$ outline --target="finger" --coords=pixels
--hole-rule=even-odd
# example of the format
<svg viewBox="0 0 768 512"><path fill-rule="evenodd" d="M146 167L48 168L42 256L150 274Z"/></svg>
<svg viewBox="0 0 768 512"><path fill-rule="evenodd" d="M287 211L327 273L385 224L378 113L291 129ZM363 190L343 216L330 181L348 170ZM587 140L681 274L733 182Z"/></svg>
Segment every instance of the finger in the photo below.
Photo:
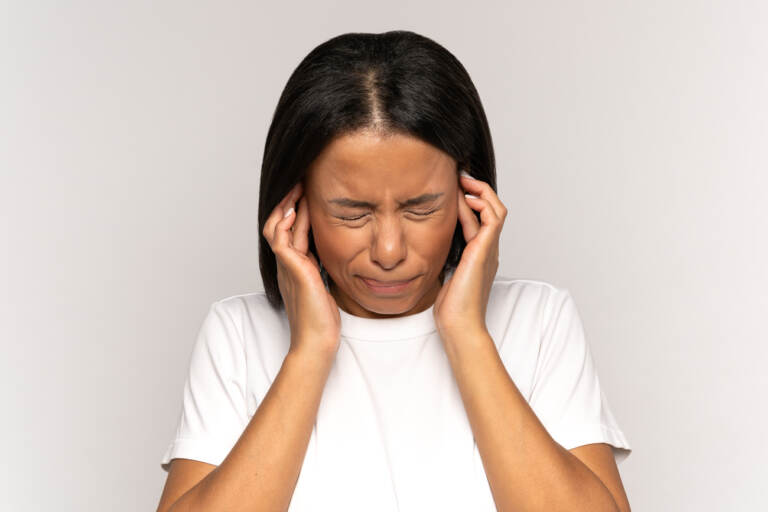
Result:
<svg viewBox="0 0 768 512"><path fill-rule="evenodd" d="M292 228L295 222L296 216L295 207L296 209L295 201L300 191L300 187L301 183L297 183L275 209L274 214L280 216L275 225L273 239L273 244L283 249L287 247L292 249L293 245L293 237Z"/></svg>
<svg viewBox="0 0 768 512"><path fill-rule="evenodd" d="M283 208L284 211L293 206L293 204L302 193L302 182L300 181L295 184L286 194L277 206Z"/></svg>
<svg viewBox="0 0 768 512"><path fill-rule="evenodd" d="M467 197L467 203L471 208L480 212L481 223L492 227L496 233L501 231L506 213L506 209L501 203L490 185L479 180L473 180L462 176L462 182L468 182L477 181L473 184L476 190ZM493 206L494 202L498 204L502 210L500 215Z"/></svg>
<svg viewBox="0 0 768 512"><path fill-rule="evenodd" d="M296 219L293 225L293 237L292 241L294 248L302 254L307 254L308 248L308 239L310 226L310 222L306 198L303 194L297 205Z"/></svg>
<svg viewBox="0 0 768 512"><path fill-rule="evenodd" d="M276 225L284 219L284 214L291 205L287 203L294 200L293 199L301 189L301 182L300 182L293 187L273 209L266 221L263 230L263 234L270 244L272 245L275 235Z"/></svg>
<svg viewBox="0 0 768 512"><path fill-rule="evenodd" d="M467 203L465 199L464 192L459 188L457 195L458 199L458 216L461 224L464 237L466 241L472 240L479 230L480 224L473 211Z"/></svg>
<svg viewBox="0 0 768 512"><path fill-rule="evenodd" d="M293 249L293 233L291 232L291 228L294 223L297 214L288 205L286 213L289 215L283 217L281 220L276 223L272 246L272 251L284 258L289 254L288 249Z"/></svg>
<svg viewBox="0 0 768 512"><path fill-rule="evenodd" d="M460 176L460 184L465 188L468 193L479 197L487 201L491 206L494 212L499 219L502 220L506 217L507 210L503 203L501 202L496 193L489 184L481 180Z"/></svg>
<svg viewBox="0 0 768 512"><path fill-rule="evenodd" d="M503 222L496 214L489 201L481 197L476 197L464 195L467 205L474 210L478 210L480 214L481 226L486 225L492 227L495 231L499 231Z"/></svg>
<svg viewBox="0 0 768 512"><path fill-rule="evenodd" d="M266 221L263 230L263 234L270 244L272 246L275 235L275 231L276 225L284 218L284 207L288 199L290 198L292 191L289 192L273 209Z"/></svg>

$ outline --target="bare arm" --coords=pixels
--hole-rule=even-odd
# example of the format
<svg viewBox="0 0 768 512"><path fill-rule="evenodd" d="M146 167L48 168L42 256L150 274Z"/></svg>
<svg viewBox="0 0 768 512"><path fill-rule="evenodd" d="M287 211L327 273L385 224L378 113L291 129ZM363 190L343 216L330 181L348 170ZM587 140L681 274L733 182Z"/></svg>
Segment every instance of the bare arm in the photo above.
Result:
<svg viewBox="0 0 768 512"><path fill-rule="evenodd" d="M162 499L157 512L208 511L284 511L288 509L303 462L323 390L336 353L327 351L290 349L272 385L242 434L224 461L165 510ZM166 489L164 495L173 492Z"/></svg>
<svg viewBox="0 0 768 512"><path fill-rule="evenodd" d="M502 511L516 511L625 512L630 510L609 444L592 451L587 460L600 463L591 465L605 478L605 482L582 460L553 439L510 377L500 357L493 339L486 330L475 332L468 331L455 338L444 338L447 353L453 370L497 508Z"/></svg>

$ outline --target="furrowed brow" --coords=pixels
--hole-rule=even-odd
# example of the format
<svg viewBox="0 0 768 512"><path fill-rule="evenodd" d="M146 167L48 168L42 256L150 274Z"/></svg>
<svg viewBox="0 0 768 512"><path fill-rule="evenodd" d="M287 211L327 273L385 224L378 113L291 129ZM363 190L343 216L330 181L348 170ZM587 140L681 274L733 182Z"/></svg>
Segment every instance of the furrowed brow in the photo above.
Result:
<svg viewBox="0 0 768 512"><path fill-rule="evenodd" d="M445 194L441 193L427 193L407 200L402 202L397 201L400 207L410 207L429 203L439 198ZM378 205L373 203L347 198L334 198L329 200L330 203L349 208L370 208L375 209Z"/></svg>

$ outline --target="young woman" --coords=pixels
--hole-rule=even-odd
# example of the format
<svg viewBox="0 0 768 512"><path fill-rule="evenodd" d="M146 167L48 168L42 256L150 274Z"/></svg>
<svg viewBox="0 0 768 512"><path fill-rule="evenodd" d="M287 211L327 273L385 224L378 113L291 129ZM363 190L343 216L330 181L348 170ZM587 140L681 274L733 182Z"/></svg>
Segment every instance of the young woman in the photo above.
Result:
<svg viewBox="0 0 768 512"><path fill-rule="evenodd" d="M212 305L194 348L176 435L161 461L169 473L158 510L382 511L512 510L629 511L629 504L616 466L631 450L603 395L575 304L568 291L544 282L498 276L499 238L508 211L497 195L494 153L484 110L467 71L451 53L432 40L411 32L394 31L378 34L346 34L330 39L310 52L292 74L279 101L264 149L259 198L260 265L265 291L220 299Z"/></svg>

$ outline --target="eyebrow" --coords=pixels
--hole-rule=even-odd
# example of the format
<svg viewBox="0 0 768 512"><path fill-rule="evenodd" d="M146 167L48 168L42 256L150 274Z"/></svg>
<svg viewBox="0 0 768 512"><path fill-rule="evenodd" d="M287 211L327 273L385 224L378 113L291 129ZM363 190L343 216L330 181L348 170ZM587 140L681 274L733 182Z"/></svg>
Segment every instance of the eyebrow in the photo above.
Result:
<svg viewBox="0 0 768 512"><path fill-rule="evenodd" d="M398 201L399 207L408 207L425 204L433 201L444 195L443 193L429 193L408 199L402 202ZM329 200L329 202L343 207L356 208L371 208L375 209L378 205L370 202L351 199L349 198L334 198Z"/></svg>

